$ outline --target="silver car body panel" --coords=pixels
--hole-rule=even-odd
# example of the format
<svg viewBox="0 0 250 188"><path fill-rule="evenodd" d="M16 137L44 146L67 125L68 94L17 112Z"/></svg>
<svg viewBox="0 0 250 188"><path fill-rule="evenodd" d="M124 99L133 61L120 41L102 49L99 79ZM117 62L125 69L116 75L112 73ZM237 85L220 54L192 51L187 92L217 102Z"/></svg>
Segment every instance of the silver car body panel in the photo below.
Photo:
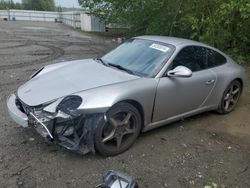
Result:
<svg viewBox="0 0 250 188"><path fill-rule="evenodd" d="M175 50L171 57L167 61L164 66L154 78L146 78L133 75L118 69L106 66L91 59L74 61L45 66L37 75L19 88L17 92L17 97L25 104L32 107L40 106L46 103L46 107L43 110L50 113L56 112L58 104L67 96L72 95L77 95L82 98L82 102L78 109L78 111L85 115L92 114L105 114L113 105L122 101L130 102L140 109L144 120L144 126L142 131L146 131L186 117L200 113L209 110L217 109L223 94L227 86L235 79L240 79L244 86L245 78L245 72L243 68L237 64L229 57L220 51L207 45L197 42L180 38L153 36L142 36L137 38L156 41L171 44L175 46ZM222 54L227 59L227 63L219 66L201 71L193 72L191 77L186 78L182 77L171 77L165 76L173 60L183 47L196 45L212 49ZM15 105L15 96L12 95L8 100L7 104L11 117L19 124L26 126L27 118ZM91 127L87 127L88 131L92 132Z"/></svg>
<svg viewBox="0 0 250 188"><path fill-rule="evenodd" d="M137 38L148 40L153 40L161 42L165 42L170 44L175 45L176 49L174 53L162 69L155 78L141 78L113 68L107 67L91 59L74 61L55 64L46 66L37 76L29 81L18 89L18 97L28 105L33 106L39 105L57 99L61 99L65 96L73 94L77 94L83 98L83 103L79 108L85 113L90 113L105 112L113 105L121 101L133 101L139 103L143 109L144 117L144 125L146 126L152 123L160 122L165 119L166 120L182 114L186 114L190 111L191 116L193 111L209 108L217 108L224 90L231 81L236 78L241 78L244 82L244 69L235 63L228 56L216 49L207 45L195 41L171 37L153 36L142 36ZM181 49L193 45L203 46L217 51L225 56L228 62L220 66L193 73L192 77L188 78L177 78L163 77L169 66ZM210 80L215 80L210 86L205 83ZM58 101L51 105L55 111Z"/></svg>
<svg viewBox="0 0 250 188"><path fill-rule="evenodd" d="M208 70L204 70L202 71L194 72L191 78L172 77L164 77L160 78L160 81L157 90L156 95L154 115L153 122L159 121L173 117L179 114L182 114L197 109L209 98L212 91L214 87L216 80L216 75L212 71ZM207 84L205 83L210 80L214 80L213 84ZM199 91L196 89L199 88Z"/></svg>
<svg viewBox="0 0 250 188"><path fill-rule="evenodd" d="M28 119L27 115L20 111L17 107L15 102L16 98L16 97L13 93L7 100L7 105L8 111L11 117L15 122L23 127L28 127Z"/></svg>
<svg viewBox="0 0 250 188"><path fill-rule="evenodd" d="M73 94L81 91L88 90L94 88L125 82L131 80L138 79L139 77L125 73L125 72L118 71L112 68L106 67L92 59L85 60L75 61L56 65L51 67L49 66L44 69L34 78L33 78L21 86L17 91L18 97L28 105L31 106L36 106L58 98Z"/></svg>
<svg viewBox="0 0 250 188"><path fill-rule="evenodd" d="M111 107L115 104L122 101L135 102L141 105L143 110L144 118L144 125L149 124L151 121L154 102L156 91L159 79L151 78L142 78L140 79L134 80L127 82L122 83L94 89L84 92L78 94L84 99L82 105L78 108L83 110L85 114L86 113L96 113L100 112L103 113L107 111Z"/></svg>

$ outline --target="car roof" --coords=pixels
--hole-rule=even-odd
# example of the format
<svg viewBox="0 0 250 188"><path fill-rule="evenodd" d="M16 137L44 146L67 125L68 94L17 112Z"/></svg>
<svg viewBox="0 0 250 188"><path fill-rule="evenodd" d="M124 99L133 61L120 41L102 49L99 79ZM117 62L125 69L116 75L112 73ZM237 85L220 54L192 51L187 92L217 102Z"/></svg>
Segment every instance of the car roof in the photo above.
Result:
<svg viewBox="0 0 250 188"><path fill-rule="evenodd" d="M174 37L162 36L149 35L145 35L143 36L139 36L134 38L149 40L158 41L156 42L161 42L169 44L176 46L183 45L194 45L203 46L211 48L214 48L210 46L202 43L200 42L195 41L187 39Z"/></svg>

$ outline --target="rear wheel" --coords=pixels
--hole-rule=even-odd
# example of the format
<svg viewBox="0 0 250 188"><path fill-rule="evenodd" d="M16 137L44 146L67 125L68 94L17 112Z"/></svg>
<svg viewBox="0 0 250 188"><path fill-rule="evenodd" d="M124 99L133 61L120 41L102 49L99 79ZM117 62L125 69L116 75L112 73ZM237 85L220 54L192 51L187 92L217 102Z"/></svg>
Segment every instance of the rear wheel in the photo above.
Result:
<svg viewBox="0 0 250 188"><path fill-rule="evenodd" d="M118 103L109 110L106 115L106 119L107 120L103 119L99 122L95 132L95 146L98 152L103 155L108 156L116 155L121 153L128 149L135 141L140 133L141 127L141 118L140 114L136 108L132 105L128 103Z"/></svg>
<svg viewBox="0 0 250 188"><path fill-rule="evenodd" d="M242 91L242 87L241 83L237 80L235 80L230 83L230 84L226 89L224 92L223 97L222 97L220 105L217 111L222 114L226 114L231 112L232 111L233 111L237 104Z"/></svg>

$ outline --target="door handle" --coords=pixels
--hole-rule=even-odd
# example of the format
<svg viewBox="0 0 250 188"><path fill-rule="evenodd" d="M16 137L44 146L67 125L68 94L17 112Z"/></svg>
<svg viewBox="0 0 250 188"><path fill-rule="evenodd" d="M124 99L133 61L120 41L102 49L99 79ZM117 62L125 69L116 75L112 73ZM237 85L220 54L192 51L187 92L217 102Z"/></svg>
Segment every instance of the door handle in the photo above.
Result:
<svg viewBox="0 0 250 188"><path fill-rule="evenodd" d="M213 80L209 80L205 83L208 85L212 84L216 81L212 79Z"/></svg>

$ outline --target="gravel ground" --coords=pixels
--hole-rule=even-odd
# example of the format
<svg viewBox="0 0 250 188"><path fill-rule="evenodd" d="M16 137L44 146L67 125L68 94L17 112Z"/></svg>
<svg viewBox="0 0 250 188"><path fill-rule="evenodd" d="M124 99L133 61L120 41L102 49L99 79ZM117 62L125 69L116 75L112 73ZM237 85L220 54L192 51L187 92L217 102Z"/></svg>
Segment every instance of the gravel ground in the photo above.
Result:
<svg viewBox="0 0 250 188"><path fill-rule="evenodd" d="M100 56L115 46L109 39L76 31L62 25L53 23L25 22L6 22L0 21L0 152L0 187L23 187L27 188L40 187L78 187L91 188L101 182L102 173L111 169L125 172L136 178L141 188L182 187L202 187L213 182L219 187L246 188L250 186L250 86L246 86L236 110L229 115L219 115L213 112L206 113L142 134L133 147L126 152L118 156L105 158L98 155L91 155L81 156L64 150L56 146L47 143L32 129L22 129L10 119L6 110L6 99L9 94L16 90L18 86L26 81L33 72L43 65L59 62ZM250 74L250 66L245 68Z"/></svg>

